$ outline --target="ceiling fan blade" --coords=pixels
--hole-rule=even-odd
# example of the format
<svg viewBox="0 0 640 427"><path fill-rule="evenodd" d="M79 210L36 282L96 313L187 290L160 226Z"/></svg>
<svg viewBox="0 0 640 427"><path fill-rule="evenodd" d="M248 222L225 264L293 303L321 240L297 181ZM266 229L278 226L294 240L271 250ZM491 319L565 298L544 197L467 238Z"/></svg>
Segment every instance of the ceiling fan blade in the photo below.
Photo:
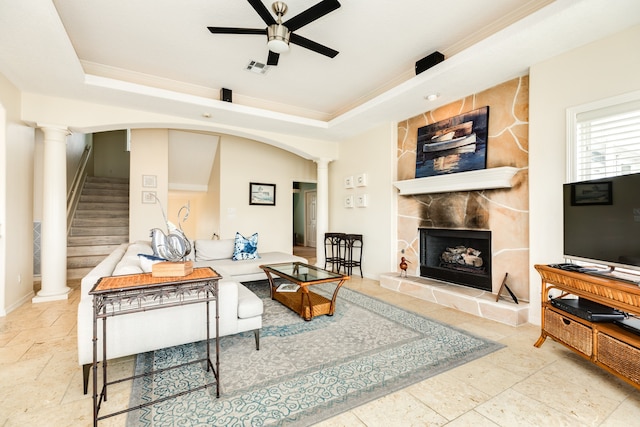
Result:
<svg viewBox="0 0 640 427"><path fill-rule="evenodd" d="M267 63L267 65L277 66L280 54L272 51L269 51Z"/></svg>
<svg viewBox="0 0 640 427"><path fill-rule="evenodd" d="M267 31L266 29L250 29L246 28L226 27L207 27L211 33L216 34L236 34L265 35Z"/></svg>
<svg viewBox="0 0 640 427"><path fill-rule="evenodd" d="M304 26L337 9L342 5L336 0L324 0L290 19L283 23L290 31L294 31Z"/></svg>
<svg viewBox="0 0 640 427"><path fill-rule="evenodd" d="M325 46L303 37L293 33L290 36L290 42L305 48L329 57L334 58L339 52Z"/></svg>
<svg viewBox="0 0 640 427"><path fill-rule="evenodd" d="M267 25L272 25L277 23L275 19L264 4L263 4L261 0L248 0L249 3L260 16Z"/></svg>

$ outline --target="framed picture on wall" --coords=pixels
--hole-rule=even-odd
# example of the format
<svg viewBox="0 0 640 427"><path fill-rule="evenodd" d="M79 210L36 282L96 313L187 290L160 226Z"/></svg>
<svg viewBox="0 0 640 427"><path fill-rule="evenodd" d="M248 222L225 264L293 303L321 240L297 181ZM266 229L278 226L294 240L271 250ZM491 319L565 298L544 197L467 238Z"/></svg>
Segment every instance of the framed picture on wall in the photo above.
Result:
<svg viewBox="0 0 640 427"><path fill-rule="evenodd" d="M481 108L424 126L417 130L416 165L415 177L419 178L475 170L486 169L486 160L488 140L489 106Z"/></svg>
<svg viewBox="0 0 640 427"><path fill-rule="evenodd" d="M251 205L256 205L275 206L276 202L276 184L254 183L250 183L250 187L249 196L250 196L249 203Z"/></svg>
<svg viewBox="0 0 640 427"><path fill-rule="evenodd" d="M155 175L143 175L143 179L142 186L146 188L156 188L157 186L157 176Z"/></svg>
<svg viewBox="0 0 640 427"><path fill-rule="evenodd" d="M344 207L347 208L353 208L354 206L354 199L353 195L349 195L344 197Z"/></svg>
<svg viewBox="0 0 640 427"><path fill-rule="evenodd" d="M344 187L348 189L350 188L354 188L354 177L352 176L347 176L349 177L345 177L344 183Z"/></svg>
<svg viewBox="0 0 640 427"><path fill-rule="evenodd" d="M154 191L142 191L142 203L149 204L157 203L156 202L156 192Z"/></svg>

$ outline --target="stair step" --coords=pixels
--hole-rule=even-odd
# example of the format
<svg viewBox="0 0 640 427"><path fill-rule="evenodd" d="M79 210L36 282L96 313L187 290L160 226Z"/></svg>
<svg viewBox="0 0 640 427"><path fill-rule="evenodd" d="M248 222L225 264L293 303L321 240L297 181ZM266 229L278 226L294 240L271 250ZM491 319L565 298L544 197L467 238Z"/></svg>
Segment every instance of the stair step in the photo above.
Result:
<svg viewBox="0 0 640 427"><path fill-rule="evenodd" d="M87 274L116 248L121 244L129 241L129 180L124 178L98 177L87 177L78 202L67 241L67 276L68 280L80 279Z"/></svg>
<svg viewBox="0 0 640 427"><path fill-rule="evenodd" d="M100 245L78 246L68 246L67 251L67 257L83 256L100 255L107 256L120 245L116 244L113 245Z"/></svg>
<svg viewBox="0 0 640 427"><path fill-rule="evenodd" d="M86 267L84 268L75 268L67 269L67 280L76 279L81 279L89 273L93 268L94 267Z"/></svg>
<svg viewBox="0 0 640 427"><path fill-rule="evenodd" d="M128 195L126 196L112 195L84 195L84 192L80 197L78 207L86 203L126 203L128 206L129 199Z"/></svg>
<svg viewBox="0 0 640 427"><path fill-rule="evenodd" d="M88 183L99 183L122 184L126 184L130 183L128 178L107 177L91 176L87 176L85 182Z"/></svg>
<svg viewBox="0 0 640 427"><path fill-rule="evenodd" d="M128 203L107 203L87 202L85 203L79 203L77 209L78 211L85 210L101 210L106 211L115 209L118 210L128 210L129 206Z"/></svg>
<svg viewBox="0 0 640 427"><path fill-rule="evenodd" d="M93 256L81 256L67 257L67 269L72 268L86 268L90 267L92 268L98 265L98 264L107 257L104 255L95 255Z"/></svg>
<svg viewBox="0 0 640 427"><path fill-rule="evenodd" d="M128 209L111 209L107 211L86 209L84 210L77 210L74 218L78 219L91 218L129 218L129 213Z"/></svg>
<svg viewBox="0 0 640 427"><path fill-rule="evenodd" d="M84 196L95 196L99 195L106 196L112 196L129 197L129 190L128 186L125 186L121 189L115 189L110 187L108 188L86 188L88 187L83 188L81 195Z"/></svg>
<svg viewBox="0 0 640 427"><path fill-rule="evenodd" d="M125 227L72 227L69 234L71 236L128 236L129 232L129 227L127 226Z"/></svg>
<svg viewBox="0 0 640 427"><path fill-rule="evenodd" d="M89 218L77 218L73 220L72 225L73 228L78 227L128 227L129 221L128 217L111 217L107 218L101 217L93 217Z"/></svg>
<svg viewBox="0 0 640 427"><path fill-rule="evenodd" d="M73 236L69 237L67 242L68 246L78 246L101 245L114 245L118 244L127 243L129 239L128 235L124 236Z"/></svg>
<svg viewBox="0 0 640 427"><path fill-rule="evenodd" d="M82 193L86 190L97 191L129 191L129 184L119 184L97 183L87 183L83 188Z"/></svg>

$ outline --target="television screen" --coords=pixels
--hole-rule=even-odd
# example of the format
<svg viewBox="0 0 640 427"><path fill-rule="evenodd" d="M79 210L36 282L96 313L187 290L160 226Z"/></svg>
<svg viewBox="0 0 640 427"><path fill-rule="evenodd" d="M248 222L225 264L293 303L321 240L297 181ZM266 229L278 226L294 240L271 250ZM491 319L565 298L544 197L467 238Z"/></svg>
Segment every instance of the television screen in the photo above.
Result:
<svg viewBox="0 0 640 427"><path fill-rule="evenodd" d="M614 267L623 267L640 270L640 174L632 174L595 180L563 184L564 212L564 254L567 259L589 261Z"/></svg>

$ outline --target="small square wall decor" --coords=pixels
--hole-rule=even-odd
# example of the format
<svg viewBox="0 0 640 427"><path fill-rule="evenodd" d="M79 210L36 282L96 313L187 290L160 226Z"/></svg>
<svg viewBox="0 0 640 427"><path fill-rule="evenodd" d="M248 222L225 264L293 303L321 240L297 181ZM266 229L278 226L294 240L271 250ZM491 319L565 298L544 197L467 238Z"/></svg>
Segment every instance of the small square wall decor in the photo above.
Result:
<svg viewBox="0 0 640 427"><path fill-rule="evenodd" d="M156 192L154 191L142 191L142 203L148 204L152 204L156 203Z"/></svg>
<svg viewBox="0 0 640 427"><path fill-rule="evenodd" d="M359 194L361 195L357 195L355 199L355 206L359 208L366 207L367 207L368 200L367 194Z"/></svg>
<svg viewBox="0 0 640 427"><path fill-rule="evenodd" d="M157 175L143 175L142 180L142 186L146 188L156 188L157 186Z"/></svg>
<svg viewBox="0 0 640 427"><path fill-rule="evenodd" d="M367 186L367 174L365 173L363 173L356 176L356 186L358 187L362 187Z"/></svg>
<svg viewBox="0 0 640 427"><path fill-rule="evenodd" d="M348 195L350 196L345 196L344 201L344 207L347 208L353 208L354 206L354 200L353 195Z"/></svg>
<svg viewBox="0 0 640 427"><path fill-rule="evenodd" d="M349 176L345 178L344 183L345 188L350 189L350 188L354 188L354 178L353 176Z"/></svg>

